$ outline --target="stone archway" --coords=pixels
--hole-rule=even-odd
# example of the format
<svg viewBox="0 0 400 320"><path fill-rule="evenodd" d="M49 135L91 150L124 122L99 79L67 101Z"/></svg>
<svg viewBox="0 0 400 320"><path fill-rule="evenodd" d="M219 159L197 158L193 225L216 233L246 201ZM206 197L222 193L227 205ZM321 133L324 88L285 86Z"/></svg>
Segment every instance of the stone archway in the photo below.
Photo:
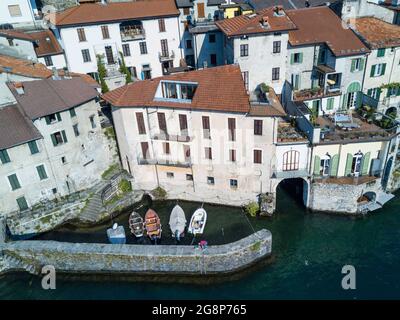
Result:
<svg viewBox="0 0 400 320"><path fill-rule="evenodd" d="M361 85L359 82L355 81L348 85L346 92L346 93L343 97L343 109L347 110L353 108L354 108L358 105L360 100L362 97L361 93L360 95L361 89Z"/></svg>
<svg viewBox="0 0 400 320"><path fill-rule="evenodd" d="M396 119L397 117L397 115L398 111L396 107L392 106L393 107L389 107L385 112L385 115L393 119Z"/></svg>
<svg viewBox="0 0 400 320"><path fill-rule="evenodd" d="M304 179L299 177L300 178L289 178L283 179L277 184L275 188L276 208L277 209L281 208L286 206L287 201L293 201L302 206L308 207L308 200L310 188L308 181Z"/></svg>

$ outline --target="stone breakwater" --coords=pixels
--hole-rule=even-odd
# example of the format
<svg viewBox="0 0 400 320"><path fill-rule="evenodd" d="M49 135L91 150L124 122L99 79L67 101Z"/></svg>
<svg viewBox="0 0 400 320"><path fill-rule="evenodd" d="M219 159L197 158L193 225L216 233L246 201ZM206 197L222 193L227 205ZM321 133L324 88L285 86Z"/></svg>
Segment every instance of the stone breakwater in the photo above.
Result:
<svg viewBox="0 0 400 320"><path fill-rule="evenodd" d="M15 270L25 270L32 273L38 273L44 265L53 265L57 271L68 273L111 273L140 274L144 273L167 274L207 274L230 273L240 270L271 254L272 244L272 236L269 230L263 229L245 238L229 244L213 246L209 246L204 250L191 246L167 245L119 245L105 244L71 243L52 241L19 241L0 244L0 273Z"/></svg>

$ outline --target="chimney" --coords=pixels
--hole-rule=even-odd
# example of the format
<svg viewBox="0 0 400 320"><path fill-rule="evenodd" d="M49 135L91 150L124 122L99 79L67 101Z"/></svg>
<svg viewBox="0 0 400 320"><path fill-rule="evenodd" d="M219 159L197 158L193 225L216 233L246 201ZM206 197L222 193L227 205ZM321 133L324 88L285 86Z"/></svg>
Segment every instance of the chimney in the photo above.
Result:
<svg viewBox="0 0 400 320"><path fill-rule="evenodd" d="M269 27L269 25L268 20L269 20L268 16L263 16L261 22L262 26L265 27Z"/></svg>
<svg viewBox="0 0 400 320"><path fill-rule="evenodd" d="M14 85L14 87L19 95L24 95L24 87L22 83L20 82L15 82Z"/></svg>

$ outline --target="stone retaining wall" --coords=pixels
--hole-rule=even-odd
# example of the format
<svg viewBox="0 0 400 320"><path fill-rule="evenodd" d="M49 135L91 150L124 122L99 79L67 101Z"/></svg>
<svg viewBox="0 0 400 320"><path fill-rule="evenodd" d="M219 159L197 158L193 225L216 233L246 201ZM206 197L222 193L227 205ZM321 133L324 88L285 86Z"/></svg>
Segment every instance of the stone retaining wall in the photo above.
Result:
<svg viewBox="0 0 400 320"><path fill-rule="evenodd" d="M268 230L263 229L245 238L229 244L214 246L210 246L204 250L190 246L162 245L123 245L76 243L67 243L52 241L20 241L0 244L0 250L5 255L11 255L36 266L53 265L57 271L72 273L132 273L187 274L206 274L227 273L239 270L270 254L272 243L272 235Z"/></svg>

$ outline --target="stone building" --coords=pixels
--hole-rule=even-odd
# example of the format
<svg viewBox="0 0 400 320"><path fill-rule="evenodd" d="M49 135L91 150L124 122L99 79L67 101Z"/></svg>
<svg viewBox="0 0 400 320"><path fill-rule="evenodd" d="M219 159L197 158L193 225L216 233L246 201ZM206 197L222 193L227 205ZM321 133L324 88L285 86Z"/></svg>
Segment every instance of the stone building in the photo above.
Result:
<svg viewBox="0 0 400 320"><path fill-rule="evenodd" d="M1 134L1 154L0 175L4 181L0 184L0 214L5 215L14 211L22 211L30 208L42 202L49 201L89 188L99 181L103 172L116 161L112 144L105 136L101 127L99 116L98 92L80 78L54 80L50 79L16 83L7 83L16 99L17 103L0 108Z"/></svg>

